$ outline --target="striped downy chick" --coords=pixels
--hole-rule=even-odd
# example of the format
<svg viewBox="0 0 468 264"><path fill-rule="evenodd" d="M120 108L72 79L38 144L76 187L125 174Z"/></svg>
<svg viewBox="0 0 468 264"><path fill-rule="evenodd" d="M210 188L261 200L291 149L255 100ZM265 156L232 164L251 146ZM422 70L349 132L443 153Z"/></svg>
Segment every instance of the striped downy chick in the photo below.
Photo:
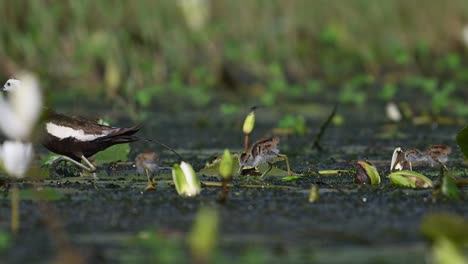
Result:
<svg viewBox="0 0 468 264"><path fill-rule="evenodd" d="M448 162L448 156L451 152L451 148L448 146L440 144L436 144L438 145L432 145L423 153L427 156L430 157L431 161L431 166L433 166L438 162L442 163L444 164Z"/></svg>
<svg viewBox="0 0 468 264"><path fill-rule="evenodd" d="M159 170L159 156L157 153L153 152L144 152L139 154L138 154L135 159L135 163L137 171L139 175L145 174L147 177L148 182L147 186L145 190L155 190L154 183L152 179L152 178Z"/></svg>
<svg viewBox="0 0 468 264"><path fill-rule="evenodd" d="M412 170L412 166L411 162L407 160L406 153L407 152L403 151L400 147L397 147L394 151L392 157L390 169L391 172L395 171L408 170Z"/></svg>
<svg viewBox="0 0 468 264"><path fill-rule="evenodd" d="M242 153L239 158L240 172L245 168L255 168L263 164L267 163L270 167L259 177L262 178L272 169L272 165L276 158L280 158L286 161L287 166L288 170L288 175L292 175L289 165L289 163L286 155L280 154L278 146L280 139L277 137L273 137L271 138L265 138L261 139L254 143L248 153Z"/></svg>

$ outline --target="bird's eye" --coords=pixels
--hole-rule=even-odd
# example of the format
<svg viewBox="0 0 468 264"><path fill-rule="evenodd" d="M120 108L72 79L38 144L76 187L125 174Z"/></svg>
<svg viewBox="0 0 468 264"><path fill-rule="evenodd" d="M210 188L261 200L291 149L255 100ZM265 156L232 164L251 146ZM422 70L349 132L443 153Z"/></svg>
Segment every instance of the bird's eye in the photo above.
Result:
<svg viewBox="0 0 468 264"><path fill-rule="evenodd" d="M10 86L10 83L8 81L7 86Z"/></svg>

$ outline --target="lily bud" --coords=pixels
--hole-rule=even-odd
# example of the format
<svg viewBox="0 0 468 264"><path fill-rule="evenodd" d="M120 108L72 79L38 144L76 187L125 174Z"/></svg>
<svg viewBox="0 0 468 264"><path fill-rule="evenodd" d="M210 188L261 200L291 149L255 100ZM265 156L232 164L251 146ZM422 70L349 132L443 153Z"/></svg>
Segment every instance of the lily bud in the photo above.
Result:
<svg viewBox="0 0 468 264"><path fill-rule="evenodd" d="M244 121L243 128L243 133L246 134L250 134L253 130L255 123L255 112L253 109L246 117Z"/></svg>
<svg viewBox="0 0 468 264"><path fill-rule="evenodd" d="M229 150L227 149L225 149L219 166L219 170L220 174L224 179L228 179L232 177L233 169L233 158Z"/></svg>
<svg viewBox="0 0 468 264"><path fill-rule="evenodd" d="M189 197L195 196L199 194L201 190L201 184L192 166L188 163L183 161L179 164L176 164L173 166L172 173L174 183L177 191L180 196Z"/></svg>

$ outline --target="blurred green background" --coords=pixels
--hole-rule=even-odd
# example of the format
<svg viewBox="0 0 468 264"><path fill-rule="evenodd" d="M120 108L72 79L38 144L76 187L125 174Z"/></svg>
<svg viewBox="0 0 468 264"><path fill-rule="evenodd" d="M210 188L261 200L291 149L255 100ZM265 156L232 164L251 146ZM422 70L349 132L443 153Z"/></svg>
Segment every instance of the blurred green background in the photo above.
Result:
<svg viewBox="0 0 468 264"><path fill-rule="evenodd" d="M222 103L226 112L232 111L237 103L271 105L279 103L335 102L358 107L392 101L416 102L411 106L438 114L445 113L468 117L468 94L468 0L345 0L256 0L242 1L220 0L105 1L83 0L78 1L24 0L19 1L2 1L0 5L0 76L5 80L22 68L30 70L40 75L43 86L56 101L74 99L78 95L84 95L92 101L106 99L108 103L144 109L157 105L168 106L186 106L203 107Z"/></svg>

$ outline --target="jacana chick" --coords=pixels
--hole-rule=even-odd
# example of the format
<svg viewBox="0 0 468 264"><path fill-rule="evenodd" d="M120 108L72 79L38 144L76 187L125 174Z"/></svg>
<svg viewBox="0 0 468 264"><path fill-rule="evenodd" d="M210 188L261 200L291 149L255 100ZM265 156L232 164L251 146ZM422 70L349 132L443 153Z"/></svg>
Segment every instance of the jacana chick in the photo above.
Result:
<svg viewBox="0 0 468 264"><path fill-rule="evenodd" d="M135 159L135 163L138 174L143 175L141 174L146 174L148 182L147 186L144 190L155 190L154 183L152 178L159 170L159 156L157 153L153 152L145 152L137 155Z"/></svg>
<svg viewBox="0 0 468 264"><path fill-rule="evenodd" d="M270 167L259 177L262 178L272 169L273 163L279 160L283 160L286 162L288 174L289 176L293 175L292 171L291 171L288 159L286 155L280 153L278 146L280 139L277 137L273 137L269 138L265 138L261 139L254 143L248 153L242 153L239 158L239 163L240 167L239 172L240 172L245 168L255 168L263 164L267 163Z"/></svg>

